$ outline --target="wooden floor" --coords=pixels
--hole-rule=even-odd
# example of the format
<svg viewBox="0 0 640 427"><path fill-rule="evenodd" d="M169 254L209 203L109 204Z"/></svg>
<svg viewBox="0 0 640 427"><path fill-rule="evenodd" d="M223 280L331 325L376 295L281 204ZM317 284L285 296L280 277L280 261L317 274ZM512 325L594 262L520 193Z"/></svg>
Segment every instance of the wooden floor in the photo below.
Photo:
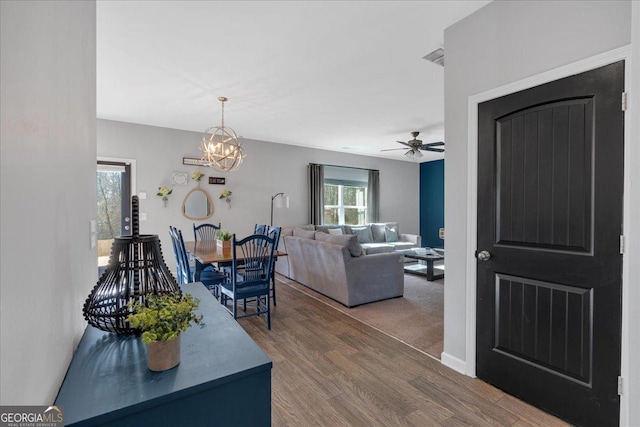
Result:
<svg viewBox="0 0 640 427"><path fill-rule="evenodd" d="M272 380L272 426L463 426L567 426L560 420L526 404L479 380L466 377L442 365L439 361L380 332L280 282L277 286L278 307L272 308L272 330L268 331L263 317L254 317L238 320L244 328L273 361Z"/></svg>

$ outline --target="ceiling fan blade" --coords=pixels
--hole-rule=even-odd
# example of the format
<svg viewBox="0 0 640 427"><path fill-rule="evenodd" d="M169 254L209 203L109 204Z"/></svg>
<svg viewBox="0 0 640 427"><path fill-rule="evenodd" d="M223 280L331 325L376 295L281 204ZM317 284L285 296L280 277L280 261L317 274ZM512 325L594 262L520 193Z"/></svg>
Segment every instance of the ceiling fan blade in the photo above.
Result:
<svg viewBox="0 0 640 427"><path fill-rule="evenodd" d="M406 150L406 148L397 148L393 149L385 149L380 151L389 151L402 150Z"/></svg>
<svg viewBox="0 0 640 427"><path fill-rule="evenodd" d="M443 149L435 148L423 147L425 148L420 148L425 151L440 152L444 152L445 150Z"/></svg>
<svg viewBox="0 0 640 427"><path fill-rule="evenodd" d="M431 143L423 144L424 147L428 147L441 146L445 145L445 143L441 141L442 142L435 142Z"/></svg>
<svg viewBox="0 0 640 427"><path fill-rule="evenodd" d="M400 141L395 141L397 142L408 147L412 148L414 147L410 144L406 142Z"/></svg>

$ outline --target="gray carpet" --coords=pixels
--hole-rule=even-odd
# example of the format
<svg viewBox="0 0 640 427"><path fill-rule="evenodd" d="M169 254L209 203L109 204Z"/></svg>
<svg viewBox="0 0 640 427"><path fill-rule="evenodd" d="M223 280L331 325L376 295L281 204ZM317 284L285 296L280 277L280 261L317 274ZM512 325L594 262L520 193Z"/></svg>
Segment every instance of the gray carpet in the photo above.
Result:
<svg viewBox="0 0 640 427"><path fill-rule="evenodd" d="M319 300L348 315L388 334L413 347L439 359L443 349L443 327L444 279L431 282L420 276L405 274L405 288L403 297L366 304L352 308L348 308L339 303L312 290L294 281L278 276L280 282Z"/></svg>

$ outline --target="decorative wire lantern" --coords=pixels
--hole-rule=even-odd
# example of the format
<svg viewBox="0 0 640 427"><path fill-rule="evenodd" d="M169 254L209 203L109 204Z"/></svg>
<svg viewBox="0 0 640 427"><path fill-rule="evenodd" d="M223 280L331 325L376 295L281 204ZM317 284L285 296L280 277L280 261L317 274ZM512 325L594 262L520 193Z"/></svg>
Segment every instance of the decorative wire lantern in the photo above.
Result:
<svg viewBox="0 0 640 427"><path fill-rule="evenodd" d="M225 97L219 97L222 107L222 121L221 126L210 127L204 131L203 138L200 149L203 153L202 160L204 165L212 167L222 172L237 170L240 166L245 155L239 142L236 132L231 128L224 125L224 104L228 99Z"/></svg>
<svg viewBox="0 0 640 427"><path fill-rule="evenodd" d="M159 236L155 235L139 235L139 219L138 196L132 196L132 214L133 236L119 236L114 239L108 266L88 297L83 308L83 314L89 324L99 329L124 335L133 334L139 332L130 326L127 320L128 315L132 312L129 306L130 301L136 301L144 304L147 295L174 292L182 293L176 281L163 259Z"/></svg>

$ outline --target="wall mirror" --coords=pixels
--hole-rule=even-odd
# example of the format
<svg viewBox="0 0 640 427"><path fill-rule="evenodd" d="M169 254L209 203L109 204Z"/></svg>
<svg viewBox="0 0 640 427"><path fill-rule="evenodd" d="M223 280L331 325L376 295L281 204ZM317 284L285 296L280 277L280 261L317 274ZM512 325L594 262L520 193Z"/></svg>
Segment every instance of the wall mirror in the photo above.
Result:
<svg viewBox="0 0 640 427"><path fill-rule="evenodd" d="M198 188L194 188L186 195L182 205L182 212L185 217L192 220L202 220L210 218L213 214L213 203L208 193L204 189Z"/></svg>

